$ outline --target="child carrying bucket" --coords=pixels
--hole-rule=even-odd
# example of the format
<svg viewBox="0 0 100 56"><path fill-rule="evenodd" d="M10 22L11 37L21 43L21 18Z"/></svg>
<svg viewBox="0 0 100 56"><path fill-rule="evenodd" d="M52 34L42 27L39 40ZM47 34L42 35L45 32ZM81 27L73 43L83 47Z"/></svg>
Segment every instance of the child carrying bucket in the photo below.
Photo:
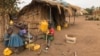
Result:
<svg viewBox="0 0 100 56"><path fill-rule="evenodd" d="M43 20L40 24L40 29L44 34L43 40L44 38L46 41L46 46L47 44L46 48L49 48L51 42L54 38L54 31L53 24L49 22L49 23L45 20Z"/></svg>

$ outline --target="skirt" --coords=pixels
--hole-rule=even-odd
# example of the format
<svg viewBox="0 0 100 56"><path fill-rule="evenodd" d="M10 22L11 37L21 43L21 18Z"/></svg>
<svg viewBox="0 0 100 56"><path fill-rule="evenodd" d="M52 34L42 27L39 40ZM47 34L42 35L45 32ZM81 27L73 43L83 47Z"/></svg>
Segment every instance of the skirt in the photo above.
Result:
<svg viewBox="0 0 100 56"><path fill-rule="evenodd" d="M17 34L12 34L10 37L8 45L10 47L20 47L24 45L24 42L22 38Z"/></svg>

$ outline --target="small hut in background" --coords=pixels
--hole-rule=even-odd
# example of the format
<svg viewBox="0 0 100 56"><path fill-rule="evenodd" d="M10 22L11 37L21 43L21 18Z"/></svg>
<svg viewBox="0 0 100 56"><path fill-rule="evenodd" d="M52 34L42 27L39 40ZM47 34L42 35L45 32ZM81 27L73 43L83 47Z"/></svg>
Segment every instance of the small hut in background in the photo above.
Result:
<svg viewBox="0 0 100 56"><path fill-rule="evenodd" d="M93 9L92 16L93 18L97 20L100 20L100 9L95 9L94 11Z"/></svg>
<svg viewBox="0 0 100 56"><path fill-rule="evenodd" d="M69 9L70 13L69 16L67 13L67 15L69 18L69 25L70 23L70 17L73 17L74 21L73 22L74 25L75 23L76 16L82 14L80 13L81 9L79 6L73 5L68 3L67 7L66 5L65 7Z"/></svg>
<svg viewBox="0 0 100 56"><path fill-rule="evenodd" d="M100 15L100 9L96 10L95 9L92 13L92 15Z"/></svg>
<svg viewBox="0 0 100 56"><path fill-rule="evenodd" d="M90 15L86 16L86 20L95 20L93 21L97 20L95 21L100 21L100 9L97 8L92 11L92 15Z"/></svg>

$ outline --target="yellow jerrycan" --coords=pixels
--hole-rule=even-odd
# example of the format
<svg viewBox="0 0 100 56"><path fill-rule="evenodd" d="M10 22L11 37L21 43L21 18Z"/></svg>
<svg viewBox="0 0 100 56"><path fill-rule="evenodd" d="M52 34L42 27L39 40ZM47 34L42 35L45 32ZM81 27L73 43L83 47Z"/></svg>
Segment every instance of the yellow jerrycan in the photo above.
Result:
<svg viewBox="0 0 100 56"><path fill-rule="evenodd" d="M11 19L10 21L10 25L13 25L14 23Z"/></svg>
<svg viewBox="0 0 100 56"><path fill-rule="evenodd" d="M66 29L68 27L68 23L65 23L64 26Z"/></svg>
<svg viewBox="0 0 100 56"><path fill-rule="evenodd" d="M61 26L59 24L57 27L58 32L59 31L61 31Z"/></svg>
<svg viewBox="0 0 100 56"><path fill-rule="evenodd" d="M6 50L5 48L3 52L4 56L10 56L12 54L12 50L11 50L8 48L6 48Z"/></svg>
<svg viewBox="0 0 100 56"><path fill-rule="evenodd" d="M40 27L39 27L42 32L47 32L48 28L48 22L45 20L44 20L40 22Z"/></svg>

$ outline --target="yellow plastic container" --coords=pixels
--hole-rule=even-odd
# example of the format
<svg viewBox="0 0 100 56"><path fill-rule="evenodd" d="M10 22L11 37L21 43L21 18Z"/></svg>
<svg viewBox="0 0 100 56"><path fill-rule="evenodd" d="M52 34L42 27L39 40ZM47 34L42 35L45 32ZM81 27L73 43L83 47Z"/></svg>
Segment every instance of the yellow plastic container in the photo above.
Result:
<svg viewBox="0 0 100 56"><path fill-rule="evenodd" d="M11 19L10 21L10 25L13 25L14 23Z"/></svg>
<svg viewBox="0 0 100 56"><path fill-rule="evenodd" d="M6 50L5 48L3 52L4 56L10 56L12 54L12 50L11 50L8 48L6 48Z"/></svg>
<svg viewBox="0 0 100 56"><path fill-rule="evenodd" d="M66 29L68 27L68 23L65 23L64 26Z"/></svg>
<svg viewBox="0 0 100 56"><path fill-rule="evenodd" d="M26 48L30 48L34 47L35 44L31 43L32 44L28 44L27 43Z"/></svg>
<svg viewBox="0 0 100 56"><path fill-rule="evenodd" d="M45 20L44 20L40 22L40 27L39 27L42 32L47 32L48 28L48 22Z"/></svg>
<svg viewBox="0 0 100 56"><path fill-rule="evenodd" d="M59 31L61 31L61 26L59 24L57 27L58 32Z"/></svg>
<svg viewBox="0 0 100 56"><path fill-rule="evenodd" d="M35 44L33 50L36 51L40 49L40 45L39 44Z"/></svg>
<svg viewBox="0 0 100 56"><path fill-rule="evenodd" d="M32 44L28 44L27 43L26 48L30 49L29 48L34 51L36 51L40 49L40 45L39 44L35 44L31 43Z"/></svg>

